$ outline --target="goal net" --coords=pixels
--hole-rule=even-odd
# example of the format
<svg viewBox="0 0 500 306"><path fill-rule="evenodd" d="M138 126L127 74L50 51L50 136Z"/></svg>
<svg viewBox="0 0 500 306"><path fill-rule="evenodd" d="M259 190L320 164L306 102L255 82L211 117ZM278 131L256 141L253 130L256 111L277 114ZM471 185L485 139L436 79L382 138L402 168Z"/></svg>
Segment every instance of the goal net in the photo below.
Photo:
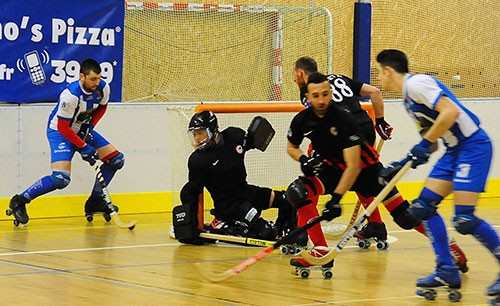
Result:
<svg viewBox="0 0 500 306"><path fill-rule="evenodd" d="M466 1L454 0L442 1L438 0L406 1L379 0L373 1L372 32L372 83L379 85L375 68L376 56L382 49L393 48L400 49L408 54L410 61L410 70L435 76L441 80L460 98L495 97L500 97L500 69L498 57L500 53L500 2L491 0L485 1ZM385 93L387 97L400 98L400 93Z"/></svg>
<svg viewBox="0 0 500 306"><path fill-rule="evenodd" d="M291 74L292 65L298 57L306 55L314 57L318 62L320 71L328 73L332 70L332 21L330 13L326 8L315 6L305 7L225 4L133 2L128 1L125 19L124 81L123 101L246 101L291 100L298 98Z"/></svg>

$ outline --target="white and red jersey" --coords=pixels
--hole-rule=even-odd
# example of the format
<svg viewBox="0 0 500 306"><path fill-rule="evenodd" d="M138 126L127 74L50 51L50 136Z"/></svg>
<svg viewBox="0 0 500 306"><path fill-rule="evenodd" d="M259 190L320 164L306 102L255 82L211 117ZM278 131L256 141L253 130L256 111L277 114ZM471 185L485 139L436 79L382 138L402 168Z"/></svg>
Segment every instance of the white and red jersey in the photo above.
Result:
<svg viewBox="0 0 500 306"><path fill-rule="evenodd" d="M80 81L76 81L69 84L67 88L62 91L57 104L54 108L49 117L48 124L48 129L54 130L58 130L58 122L59 118L70 120L70 127L76 134L80 129L82 123L89 123L92 116L92 111L96 109L99 105L107 105L110 95L110 87L105 81L101 80L98 85L97 89L91 92L85 91L81 86Z"/></svg>

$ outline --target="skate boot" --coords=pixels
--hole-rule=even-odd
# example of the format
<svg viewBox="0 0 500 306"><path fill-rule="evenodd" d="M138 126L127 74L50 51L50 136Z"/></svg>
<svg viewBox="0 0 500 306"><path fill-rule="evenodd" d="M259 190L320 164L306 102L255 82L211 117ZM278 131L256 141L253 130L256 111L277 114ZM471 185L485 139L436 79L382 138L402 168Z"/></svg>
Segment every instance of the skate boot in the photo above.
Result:
<svg viewBox="0 0 500 306"><path fill-rule="evenodd" d="M102 214L106 222L111 222L111 214L114 212L118 212L119 206L113 205L113 210L108 206L103 196L95 195L97 194L92 194L87 200L85 204L85 216L88 222L92 222L94 214L98 213Z"/></svg>
<svg viewBox="0 0 500 306"><path fill-rule="evenodd" d="M334 265L334 261L333 260L328 263L321 266L317 266L313 265L300 256L297 256L290 259L290 265L294 267L292 274L297 275L304 279L308 278L312 270L316 269L320 270L324 279L332 279L333 275L332 269ZM328 247L315 247L310 251L312 255L318 257L323 256L328 253Z"/></svg>
<svg viewBox="0 0 500 306"><path fill-rule="evenodd" d="M436 289L440 288L448 290L448 297L449 301L454 302L459 302L462 296L459 290L461 286L461 281L459 272L457 266L443 265L437 267L436 271L429 275L425 277L419 278L416 283L417 288L416 293L417 296L421 296L428 300L435 300L437 293Z"/></svg>
<svg viewBox="0 0 500 306"><path fill-rule="evenodd" d="M465 254L458 245L455 240L451 239L449 243L449 248L455 262L459 269L462 273L466 273L469 269L467 263L467 259Z"/></svg>
<svg viewBox="0 0 500 306"><path fill-rule="evenodd" d="M490 305L495 306L496 306L500 305L500 274L499 274L496 281L491 285L487 288L487 295L491 297L493 298L490 301Z"/></svg>
<svg viewBox="0 0 500 306"><path fill-rule="evenodd" d="M376 242L376 246L378 250L386 250L389 245L387 241L387 231L384 223L367 223L362 229L354 234L358 241L358 246L363 249L368 249L370 246L372 241Z"/></svg>
<svg viewBox="0 0 500 306"><path fill-rule="evenodd" d="M299 253L303 250L307 248L308 240L308 236L306 231L301 231L293 240L293 242L284 244L280 247L280 250L283 255L295 255ZM277 237L278 240L284 237L289 233L290 233L291 229L287 229L289 230L287 231L278 232L282 235Z"/></svg>
<svg viewBox="0 0 500 306"><path fill-rule="evenodd" d="M10 201L9 206L6 210L6 215L8 216L13 215L15 219L14 218L13 223L16 227L19 226L23 226L27 224L29 220L29 217L27 213L26 206L29 202L30 201L23 196L17 194L12 197Z"/></svg>

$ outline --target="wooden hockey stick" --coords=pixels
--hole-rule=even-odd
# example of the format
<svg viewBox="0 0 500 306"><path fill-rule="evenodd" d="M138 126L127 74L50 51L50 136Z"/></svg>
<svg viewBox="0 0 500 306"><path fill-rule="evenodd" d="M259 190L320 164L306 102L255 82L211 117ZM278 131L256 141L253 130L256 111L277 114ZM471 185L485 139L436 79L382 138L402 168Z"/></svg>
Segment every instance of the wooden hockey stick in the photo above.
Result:
<svg viewBox="0 0 500 306"><path fill-rule="evenodd" d="M250 246L255 246L266 247L271 246L276 242L274 241L262 240L260 239L244 237L228 235L217 234L211 233L200 233L199 237L212 240L216 240L221 242L225 242L234 243Z"/></svg>
<svg viewBox="0 0 500 306"><path fill-rule="evenodd" d="M349 223L346 227L344 231L338 234L329 235L329 238L334 238L334 239L342 237L349 229L351 227L352 227L358 216L361 206L361 201L358 199L357 201L351 217ZM384 140L380 139L377 144L376 149L376 150L379 155L384 144Z"/></svg>
<svg viewBox="0 0 500 306"><path fill-rule="evenodd" d="M97 173L96 178L97 176L97 180L101 186L104 195L104 199L108 208L111 211L110 216L114 224L121 228L129 228L127 229L132 230L134 229L136 225L136 221L131 221L126 223L122 221L118 214L118 213L112 203L109 191L107 188L106 183L103 177L102 173L100 169L100 165L96 165L95 169Z"/></svg>
<svg viewBox="0 0 500 306"><path fill-rule="evenodd" d="M406 172L407 172L411 165L411 162L406 162L404 166L400 170L382 190L374 199L366 209L365 213L361 216L347 232L342 236L341 240L337 243L336 247L323 256L319 257L316 257L310 254L308 250L304 250L298 255L300 256L313 265L323 265L332 261L345 246L347 243L362 226L375 209L383 200L389 193L393 189L396 184Z"/></svg>
<svg viewBox="0 0 500 306"><path fill-rule="evenodd" d="M200 263L194 263L198 271L202 277L211 282L220 282L228 279L244 271L259 261L263 259L273 252L276 249L285 244L291 243L296 236L301 232L306 230L325 219L321 215L308 221L304 226L295 229L285 236L272 244L271 246L268 246L260 251L256 254L250 257L233 267L221 273L206 272L202 269Z"/></svg>

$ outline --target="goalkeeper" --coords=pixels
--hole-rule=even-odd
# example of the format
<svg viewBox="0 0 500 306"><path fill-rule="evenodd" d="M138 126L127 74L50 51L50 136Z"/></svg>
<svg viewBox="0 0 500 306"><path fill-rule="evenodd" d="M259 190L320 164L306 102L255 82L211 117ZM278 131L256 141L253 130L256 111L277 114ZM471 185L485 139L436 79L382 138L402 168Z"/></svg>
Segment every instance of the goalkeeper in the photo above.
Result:
<svg viewBox="0 0 500 306"><path fill-rule="evenodd" d="M220 132L215 114L209 111L203 111L194 115L190 121L188 130L195 150L191 155L188 162L189 176L188 181L181 190L181 199L182 205L174 208L174 230L176 238L183 243L200 244L204 241L199 238L199 221L196 215L198 208L198 198L204 187L208 190L214 201L214 208L211 212L215 217L206 230L214 233L248 237L266 240L274 240L285 232L294 228L296 224L296 211L287 201L284 192L248 184L246 180L247 175L244 160L247 151L255 148L264 151L274 135L274 131L269 123L263 117L255 117L246 132L241 128L229 127ZM260 217L261 211L270 208L278 208L278 217L274 225Z"/></svg>

